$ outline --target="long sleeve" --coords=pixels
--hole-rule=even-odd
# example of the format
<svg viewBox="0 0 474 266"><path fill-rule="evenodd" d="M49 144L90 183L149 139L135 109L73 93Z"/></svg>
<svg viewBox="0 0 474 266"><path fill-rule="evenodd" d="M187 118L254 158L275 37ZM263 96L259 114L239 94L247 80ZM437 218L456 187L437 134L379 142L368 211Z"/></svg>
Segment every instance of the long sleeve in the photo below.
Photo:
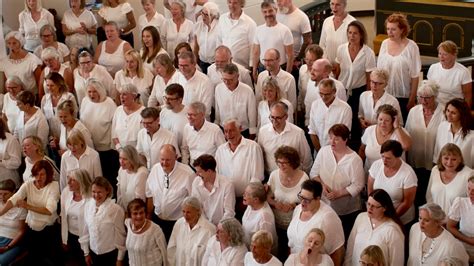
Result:
<svg viewBox="0 0 474 266"><path fill-rule="evenodd" d="M345 256L344 266L351 266L354 248L355 240L355 238L357 234L357 230L359 226L359 225L362 221L363 216L359 214L354 223L349 237L347 241L347 246Z"/></svg>
<svg viewBox="0 0 474 266"><path fill-rule="evenodd" d="M301 130L300 134L301 134L300 138L299 147L299 151L300 155L302 158L302 168L307 174L311 170L312 164L312 157L310 148L308 143L305 137L303 132Z"/></svg>
<svg viewBox="0 0 474 266"><path fill-rule="evenodd" d="M296 83L294 77L290 82L290 86L289 86L287 95L288 99L287 99L293 106L293 110L295 111L298 104L296 92Z"/></svg>
<svg viewBox="0 0 474 266"><path fill-rule="evenodd" d="M93 166L93 173L94 173L92 178L98 177L99 176L103 176L102 168L101 167L100 160L99 156L97 156L97 160L94 161Z"/></svg>
<svg viewBox="0 0 474 266"><path fill-rule="evenodd" d="M365 186L365 172L363 168L363 164L362 160L358 157L357 157L352 165L352 171L351 176L352 176L350 185L345 188L351 195L353 197L357 196ZM357 156L359 155L354 155Z"/></svg>
<svg viewBox="0 0 474 266"><path fill-rule="evenodd" d="M42 141L44 146L46 146L49 141L48 142L49 130L49 126L46 119L43 115L43 117L39 119L37 126L37 135ZM38 109L37 112L41 112L42 111Z"/></svg>
<svg viewBox="0 0 474 266"><path fill-rule="evenodd" d="M182 143L181 148L181 162L184 164L189 164L190 156L189 145L188 147L187 141L187 137L186 128L184 128L183 133Z"/></svg>
<svg viewBox="0 0 474 266"><path fill-rule="evenodd" d="M125 243L126 237L126 233L124 224L125 216L124 212L121 207L115 204L114 203L114 207L116 208L116 215L114 221L115 232L115 236L114 243L115 241L115 246L118 250L117 260L123 260L126 250Z"/></svg>
<svg viewBox="0 0 474 266"><path fill-rule="evenodd" d="M174 226L168 243L167 249L167 253L168 265L176 265L175 263L176 259L177 239L177 234L178 234L177 230L174 230L177 228L177 224L181 221L177 221Z"/></svg>
<svg viewBox="0 0 474 266"><path fill-rule="evenodd" d="M248 100L249 101L247 105L248 110L247 110L249 122L249 133L252 134L256 134L257 132L257 106L255 97L249 97Z"/></svg>
<svg viewBox="0 0 474 266"><path fill-rule="evenodd" d="M145 194L146 187L146 183L148 176L148 171L142 169L143 171L138 172L136 177L137 181L136 180L135 194L135 198L139 198L145 200L146 200L146 192Z"/></svg>
<svg viewBox="0 0 474 266"><path fill-rule="evenodd" d="M82 250L85 256L89 255L90 250L89 247L90 237L88 225L86 221L84 221L84 224L83 229L79 238L79 242ZM87 203L84 209L84 216L88 215L87 214Z"/></svg>
<svg viewBox="0 0 474 266"><path fill-rule="evenodd" d="M404 245L405 241L404 240L404 236L402 232L398 232L400 233L398 235L395 230L391 230L388 239L392 240L386 245L389 247L388 252L389 252L387 260L387 264L390 265L403 265L404 263L404 250L405 252Z"/></svg>
<svg viewBox="0 0 474 266"><path fill-rule="evenodd" d="M66 186L67 180L66 182L67 176L66 177L67 173L66 160L65 158L69 151L66 151L61 157L60 170L60 174L59 181L61 190L62 188L63 190ZM92 176L91 178L93 178Z"/></svg>
<svg viewBox="0 0 474 266"><path fill-rule="evenodd" d="M260 146L261 145L256 145L256 151L254 152L255 156L254 160L252 161L253 169L253 174L251 178L251 182L257 181L261 181L260 182L264 180L264 163L263 152Z"/></svg>
<svg viewBox="0 0 474 266"><path fill-rule="evenodd" d="M68 240L68 226L66 209L66 205L67 197L69 194L69 188L66 188L62 191L61 196L60 205L61 211L60 209L61 233L62 242L65 246L66 245Z"/></svg>
<svg viewBox="0 0 474 266"><path fill-rule="evenodd" d="M159 231L157 230L156 229L154 241L158 247L158 248L161 253L163 262L163 266L168 266L167 251L166 240L162 231L159 228Z"/></svg>
<svg viewBox="0 0 474 266"><path fill-rule="evenodd" d="M6 139L3 141L7 142L4 144L7 145L2 160L0 160L0 166L13 170L18 169L21 163L21 147L17 139L12 135L8 134Z"/></svg>
<svg viewBox="0 0 474 266"><path fill-rule="evenodd" d="M222 218L222 219L227 218L231 218L235 216L235 191L233 186L231 182L227 187L224 195L224 214Z"/></svg>
<svg viewBox="0 0 474 266"><path fill-rule="evenodd" d="M254 47L253 42L254 44L255 33L257 28L256 24L254 24L249 28L248 37L248 42L250 47L249 62L249 66L245 66L247 69L247 67L251 67L254 61L254 50L253 52Z"/></svg>

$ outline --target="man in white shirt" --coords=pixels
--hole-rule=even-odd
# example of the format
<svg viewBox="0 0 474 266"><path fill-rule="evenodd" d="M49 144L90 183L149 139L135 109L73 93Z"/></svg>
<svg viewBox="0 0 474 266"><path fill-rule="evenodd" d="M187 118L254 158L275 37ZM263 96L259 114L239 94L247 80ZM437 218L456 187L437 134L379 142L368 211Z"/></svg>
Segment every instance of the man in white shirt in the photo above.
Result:
<svg viewBox="0 0 474 266"><path fill-rule="evenodd" d="M159 162L160 156L160 148L165 144L170 144L174 146L177 152L177 156L180 157L181 156L179 150L176 136L170 131L164 128L160 127L160 111L156 108L152 107L148 107L143 109L140 114L142 118L141 124L142 122L143 128L138 132L137 141L137 152L145 158L147 163L147 168L150 169L157 163Z"/></svg>
<svg viewBox="0 0 474 266"><path fill-rule="evenodd" d="M181 149L182 153L182 162L186 164L191 164L198 157L203 154L211 154L213 157L218 146L225 142L224 136L218 125L209 122L205 120L206 106L200 102L195 102L188 105L187 115L189 123L185 125L183 132L183 140Z"/></svg>
<svg viewBox="0 0 474 266"><path fill-rule="evenodd" d="M285 68L287 72L291 72L293 67L294 54L293 49L293 37L289 28L276 20L276 7L273 2L263 1L261 4L261 10L265 20L265 23L257 27L254 40L253 51L254 55L253 60L253 70L252 74L255 81L257 78L259 63L264 61L264 52L271 48L277 49L281 55L279 63L281 65Z"/></svg>
<svg viewBox="0 0 474 266"><path fill-rule="evenodd" d="M178 66L180 71L179 80L179 84L183 86L184 90L184 94L183 103L187 106L193 102L197 101L201 102L205 105L207 109L206 118L210 118L211 109L213 105L214 101L214 90L211 83L209 79L206 75L199 71L197 71L196 64L196 60L195 55L191 52L186 51L179 54L178 59Z"/></svg>
<svg viewBox="0 0 474 266"><path fill-rule="evenodd" d="M255 21L243 12L243 8L245 5L245 0L229 0L227 1L229 12L220 16L218 27L218 37L217 44L227 46L235 56L234 61L246 67L250 67L253 62L253 44L256 27L257 27Z"/></svg>
<svg viewBox="0 0 474 266"><path fill-rule="evenodd" d="M345 102L336 97L336 86L334 80L330 79L323 79L319 84L319 90L320 98L312 103L309 125L309 135L316 151L318 151L321 147L329 144L329 137L328 130L335 124L343 124L350 128L352 123L352 112L350 106Z"/></svg>
<svg viewBox="0 0 474 266"><path fill-rule="evenodd" d="M266 51L264 55L263 62L266 70L261 72L258 76L255 92L257 101L257 103L261 101L263 97L262 94L262 89L263 83L266 78L270 76L276 79L280 88L282 97L286 99L296 108L297 101L296 90L296 85L294 77L286 71L282 70L279 63L280 59L280 52L276 49L271 48Z"/></svg>
<svg viewBox="0 0 474 266"><path fill-rule="evenodd" d="M182 103L184 95L184 89L180 84L174 83L167 86L163 97L165 106L165 108L162 108L160 114L160 123L162 127L167 129L174 133L177 139L180 148L182 144L182 139L183 131L184 127L188 122L186 114L187 110L185 106Z"/></svg>
<svg viewBox="0 0 474 266"><path fill-rule="evenodd" d="M222 74L222 82L216 87L215 94L215 123L223 127L223 121L233 117L237 117L242 127L241 129L244 136L254 140L257 132L257 110L255 96L252 89L245 84L239 81L239 72L237 66L231 63L224 67Z"/></svg>
<svg viewBox="0 0 474 266"><path fill-rule="evenodd" d="M216 161L213 156L206 154L200 156L194 161L193 166L196 170L196 174L201 178L195 178L195 179L192 185L192 196L196 197L201 203L203 208L203 212L207 219L216 226L222 219L234 217L235 213L234 209L235 207L235 192L234 187L228 178L216 173Z"/></svg>
<svg viewBox="0 0 474 266"><path fill-rule="evenodd" d="M318 59L313 62L310 73L310 80L307 81L306 94L304 99L305 111L305 126L309 125L309 115L311 110L311 106L313 102L320 98L319 91L319 83L321 80L329 78L329 79L333 80L336 86L336 97L346 102L347 102L347 97L345 88L342 82L339 81L329 76L332 70L332 64L326 59Z"/></svg>
<svg viewBox="0 0 474 266"><path fill-rule="evenodd" d="M161 227L166 238L168 240L171 234L175 222L182 216L181 207L183 200L191 194L192 183L194 179L195 174L189 166L176 161L177 155L175 147L169 144L166 144L160 148L160 163L153 166L147 180L146 186L147 208L147 218L151 219Z"/></svg>
<svg viewBox="0 0 474 266"><path fill-rule="evenodd" d="M277 102L271 106L271 113L270 117L271 123L261 127L258 136L258 141L264 153L265 163L265 171L269 174L278 167L274 159L274 152L280 147L284 145L290 146L296 149L300 156L302 164L302 170L309 173L312 163L312 158L309 145L305 137L303 130L295 125L286 121L288 114L288 107L283 102Z"/></svg>
<svg viewBox="0 0 474 266"><path fill-rule="evenodd" d="M251 88L253 88L253 83L251 79L250 72L247 68L233 61L232 54L231 50L227 46L221 45L216 48L215 53L215 62L209 66L207 74L212 83L215 89L218 84L222 82L222 72L224 68L227 64L233 63L238 67L239 73L239 81L245 83Z"/></svg>

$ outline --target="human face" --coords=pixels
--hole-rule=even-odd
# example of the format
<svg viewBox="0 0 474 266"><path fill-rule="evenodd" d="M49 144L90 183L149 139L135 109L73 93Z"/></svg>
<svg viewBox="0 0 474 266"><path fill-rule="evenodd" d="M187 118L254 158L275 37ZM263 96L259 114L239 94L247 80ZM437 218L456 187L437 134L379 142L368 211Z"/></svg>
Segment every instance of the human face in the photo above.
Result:
<svg viewBox="0 0 474 266"><path fill-rule="evenodd" d="M180 72L184 75L186 79L190 79L194 74L196 70L196 66L191 61L191 59L180 59L182 58L178 59L178 65Z"/></svg>
<svg viewBox="0 0 474 266"><path fill-rule="evenodd" d="M97 103L101 102L100 101L100 95L99 93L94 86L88 86L87 88L87 92L88 96L92 102Z"/></svg>
<svg viewBox="0 0 474 266"><path fill-rule="evenodd" d="M115 26L111 25L106 25L104 28L106 35L107 40L111 40L112 41L118 38L119 37L119 33L117 28Z"/></svg>
<svg viewBox="0 0 474 266"><path fill-rule="evenodd" d="M73 143L71 144L67 144L68 149L69 149L74 156L78 158L85 152L86 148L86 144L84 143Z"/></svg>
<svg viewBox="0 0 474 266"><path fill-rule="evenodd" d="M38 149L40 148L36 146L33 142L31 138L25 138L23 141L23 154L24 152L25 156L30 157L34 155L38 154Z"/></svg>
<svg viewBox="0 0 474 266"><path fill-rule="evenodd" d="M187 114L188 121L191 126L196 128L201 126L204 122L205 118L203 113L199 113L198 111L193 109L194 108L189 108Z"/></svg>
<svg viewBox="0 0 474 266"><path fill-rule="evenodd" d="M228 53L224 51L218 50L215 54L215 58L216 70L218 71L222 71L227 64L231 63L231 58Z"/></svg>
<svg viewBox="0 0 474 266"><path fill-rule="evenodd" d="M319 86L319 93L321 98L324 103L328 106L334 101L336 92L334 88L333 90L330 86Z"/></svg>
<svg viewBox="0 0 474 266"><path fill-rule="evenodd" d="M199 211L196 209L190 206L185 205L182 210L183 216L185 220L188 224L195 225L199 219Z"/></svg>
<svg viewBox="0 0 474 266"><path fill-rule="evenodd" d="M277 71L280 67L280 61L277 57L276 53L274 51L270 50L265 52L263 60L263 63L267 71L272 72Z"/></svg>
<svg viewBox="0 0 474 266"><path fill-rule="evenodd" d="M23 102L17 100L16 104L19 110L25 112L26 108L25 109L26 105L22 103Z"/></svg>
<svg viewBox="0 0 474 266"><path fill-rule="evenodd" d="M286 120L288 116L283 109L277 106L276 106L272 108L271 109L271 113L269 118L275 130L276 129L280 130L283 129L286 125Z"/></svg>
<svg viewBox="0 0 474 266"><path fill-rule="evenodd" d="M235 14L236 15L241 13L242 9L241 0L228 0L227 2L229 11L231 14Z"/></svg>
<svg viewBox="0 0 474 266"><path fill-rule="evenodd" d="M425 209L419 211L419 223L421 231L425 233L426 234L431 235L433 234L439 229L440 225L436 220L432 219L430 215Z"/></svg>
<svg viewBox="0 0 474 266"><path fill-rule="evenodd" d="M253 192L251 188L248 186L247 186L244 191L243 196L243 204L247 206L251 205L256 202L256 198L252 196Z"/></svg>
<svg viewBox="0 0 474 266"><path fill-rule="evenodd" d="M389 115L384 113L380 113L377 118L377 126L379 126L382 130L387 131L391 131L393 128L393 118Z"/></svg>
<svg viewBox="0 0 474 266"><path fill-rule="evenodd" d="M38 5L37 2L37 0L27 0L26 3L27 1L27 6L28 6L30 10L36 10Z"/></svg>
<svg viewBox="0 0 474 266"><path fill-rule="evenodd" d="M47 58L43 60L44 65L52 69L57 69L55 70L59 69L60 65L59 59L58 61L56 58Z"/></svg>
<svg viewBox="0 0 474 266"><path fill-rule="evenodd" d="M130 106L134 103L135 99L138 96L135 94L126 92L124 93L120 93L120 100L123 106Z"/></svg>
<svg viewBox="0 0 474 266"><path fill-rule="evenodd" d="M7 190L0 190L0 201L1 199L2 203L6 203L8 200L13 194L13 193Z"/></svg>
<svg viewBox="0 0 474 266"><path fill-rule="evenodd" d="M369 197L367 201L367 211L369 218L371 218L380 219L384 217L384 213L386 210L381 204L372 197Z"/></svg>
<svg viewBox="0 0 474 266"><path fill-rule="evenodd" d="M240 128L237 127L235 123L228 123L224 125L224 134L226 139L232 144L237 144L239 140L240 142L241 136Z"/></svg>
<svg viewBox="0 0 474 266"><path fill-rule="evenodd" d="M163 100L165 104L166 108L171 110L180 105L181 105L182 99L177 96L179 95L171 95L167 94L163 96Z"/></svg>
<svg viewBox="0 0 474 266"><path fill-rule="evenodd" d="M130 212L130 216L131 220L135 227L139 227L143 226L146 221L146 216L145 209L143 208L138 208L140 209L135 209Z"/></svg>
<svg viewBox="0 0 474 266"><path fill-rule="evenodd" d="M442 164L447 171L456 171L460 164L462 159L460 155L451 153L444 153L443 155L442 153L441 160Z"/></svg>
<svg viewBox="0 0 474 266"><path fill-rule="evenodd" d="M471 203L474 203L474 182L469 181L467 187L468 195L469 199L470 197Z"/></svg>
<svg viewBox="0 0 474 266"><path fill-rule="evenodd" d="M179 19L183 17L183 11L179 5L180 4L172 3L171 6L170 11L173 19Z"/></svg>
<svg viewBox="0 0 474 266"><path fill-rule="evenodd" d="M317 233L316 232L312 232L306 237L305 242L304 244L306 249L308 249L308 252L309 254L314 252L319 253L319 252L323 246L323 242L324 243L321 236Z"/></svg>
<svg viewBox="0 0 474 266"><path fill-rule="evenodd" d="M267 25L273 25L276 21L276 12L275 8L271 7L266 7L261 10L264 17L265 21Z"/></svg>
<svg viewBox="0 0 474 266"><path fill-rule="evenodd" d="M96 206L98 206L104 202L107 198L109 193L108 192L106 189L106 188L93 184L92 187L92 196L96 203Z"/></svg>
<svg viewBox="0 0 474 266"><path fill-rule="evenodd" d="M447 69L451 68L454 64L456 60L456 55L454 55L445 51L444 49L440 47L438 51L438 57L443 68Z"/></svg>
<svg viewBox="0 0 474 266"><path fill-rule="evenodd" d="M343 138L339 136L334 135L333 133L329 133L329 137L331 148L334 151L338 151L342 150L347 147L347 140L343 140Z"/></svg>
<svg viewBox="0 0 474 266"><path fill-rule="evenodd" d="M165 67L159 63L156 63L155 66L155 71L158 75L162 77L166 76L167 72Z"/></svg>
<svg viewBox="0 0 474 266"><path fill-rule="evenodd" d="M302 209L304 211L311 211L317 208L317 201L314 196L312 192L304 189L302 189L298 194L298 199L300 200Z"/></svg>
<svg viewBox="0 0 474 266"><path fill-rule="evenodd" d="M310 53L309 51L305 53L305 56L304 60L308 68L311 74L312 67L313 65L315 60L317 60L317 59L316 55L311 52Z"/></svg>
<svg viewBox="0 0 474 266"><path fill-rule="evenodd" d="M311 68L310 69L310 77L312 81L318 82L322 80L323 79L328 77L328 74L324 67L324 65L319 62L314 61Z"/></svg>
<svg viewBox="0 0 474 266"><path fill-rule="evenodd" d="M14 37L10 37L12 38L7 39L7 46L11 52L17 52L21 50L21 45L20 41L14 38Z"/></svg>
<svg viewBox="0 0 474 266"><path fill-rule="evenodd" d="M236 89L239 83L239 77L238 73L231 74L223 72L222 75L222 80L228 89L232 91Z"/></svg>
<svg viewBox="0 0 474 266"><path fill-rule="evenodd" d="M128 156L127 158L123 152L120 152L119 155L119 162L122 169L127 170L132 170L132 165L128 158Z"/></svg>
<svg viewBox="0 0 474 266"><path fill-rule="evenodd" d="M342 0L331 0L330 3L330 8L332 12L335 16L339 16L343 15L345 11L345 7L346 7Z"/></svg>
<svg viewBox="0 0 474 266"><path fill-rule="evenodd" d="M217 226L216 235L216 240L223 244L224 245L228 245L230 241L230 236L223 228L222 224L219 223Z"/></svg>
<svg viewBox="0 0 474 266"><path fill-rule="evenodd" d="M72 115L67 111L63 110L59 110L58 113L59 120L60 120L63 125L67 128L73 127L76 121L76 120L73 115Z"/></svg>
<svg viewBox="0 0 474 266"><path fill-rule="evenodd" d="M294 169L293 168L290 163L288 159L289 158L282 157L280 157L275 160L277 161L275 161L280 171L285 173L286 172L287 172Z"/></svg>
<svg viewBox="0 0 474 266"><path fill-rule="evenodd" d="M69 0L69 2L71 9L75 10L79 10L80 9L81 1L82 0Z"/></svg>
<svg viewBox="0 0 474 266"><path fill-rule="evenodd" d="M423 109L428 110L433 110L435 106L436 102L436 100L434 96L418 96L417 98L419 103L422 105Z"/></svg>
<svg viewBox="0 0 474 266"><path fill-rule="evenodd" d="M176 161L176 152L175 154L172 150L168 149L165 148L160 151L160 164L165 173L170 173L173 169L175 165Z"/></svg>
<svg viewBox="0 0 474 266"><path fill-rule="evenodd" d="M18 85L18 84L11 82L10 82L6 84L6 90L13 99L15 99L19 92L23 91L22 90L21 86Z"/></svg>
<svg viewBox="0 0 474 266"><path fill-rule="evenodd" d="M52 32L48 30L44 30L40 37L41 37L41 40L44 46L49 45L55 42L54 39L53 33Z"/></svg>
<svg viewBox="0 0 474 266"><path fill-rule="evenodd" d="M210 24L212 21L214 17L211 17L209 10L205 9L204 8L201 12L203 23L206 25L210 25Z"/></svg>
<svg viewBox="0 0 474 266"><path fill-rule="evenodd" d="M132 56L128 55L129 56L125 56L125 60L127 69L130 71L136 72L138 69L138 61L133 58Z"/></svg>
<svg viewBox="0 0 474 266"><path fill-rule="evenodd" d="M83 57L81 57L78 59L78 63L80 67L80 68L83 72L88 73L93 70L94 66L94 64L91 57L87 56Z"/></svg>
<svg viewBox="0 0 474 266"><path fill-rule="evenodd" d="M359 264L361 266L379 266L379 264L373 261L372 258L371 259L368 255L364 255L360 257Z"/></svg>
<svg viewBox="0 0 474 266"><path fill-rule="evenodd" d="M283 14L288 14L292 5L292 4L291 0L277 0L277 4L279 12Z"/></svg>
<svg viewBox="0 0 474 266"><path fill-rule="evenodd" d="M55 84L52 80L48 79L46 81L46 85L51 94L58 94L60 90L58 85Z"/></svg>
<svg viewBox="0 0 474 266"><path fill-rule="evenodd" d="M401 159L399 157L395 157L395 156L392 151L386 151L388 152L381 153L381 158L385 167L392 168L393 168L398 164Z"/></svg>
<svg viewBox="0 0 474 266"><path fill-rule="evenodd" d="M388 22L386 26L387 34L389 38L393 40L397 40L401 39L402 33L403 33L401 29L399 28L399 24L397 23L392 23Z"/></svg>
<svg viewBox="0 0 474 266"><path fill-rule="evenodd" d="M354 44L355 44L359 45L361 41L362 36L358 28L354 26L350 26L347 31L347 36L349 43Z"/></svg>
<svg viewBox="0 0 474 266"><path fill-rule="evenodd" d="M68 174L67 179L67 183L70 191L73 192L80 193L80 184L73 176L69 176Z"/></svg>
<svg viewBox="0 0 474 266"><path fill-rule="evenodd" d="M150 1L146 1L142 6L146 14L147 14L151 15L155 13L155 8L154 4Z"/></svg>
<svg viewBox="0 0 474 266"><path fill-rule="evenodd" d="M210 170L205 170L198 166L195 167L196 174L204 180L208 180L210 177L212 173L212 171Z"/></svg>
<svg viewBox="0 0 474 266"><path fill-rule="evenodd" d="M142 120L141 122L143 126L147 131L148 134L153 134L159 130L160 126L159 116L156 119L152 117L147 117L149 118L142 118Z"/></svg>
<svg viewBox="0 0 474 266"><path fill-rule="evenodd" d="M451 123L455 122L459 122L461 118L461 116L459 110L455 107L453 105L449 104L446 109L445 113L447 121Z"/></svg>
<svg viewBox="0 0 474 266"><path fill-rule="evenodd" d="M154 44L153 43L153 38L151 34L148 30L144 30L142 33L142 41L145 47L152 49Z"/></svg>
<svg viewBox="0 0 474 266"><path fill-rule="evenodd" d="M47 175L47 174L45 169L40 169L42 170L39 170L36 176L34 176L36 182L40 187L44 187L46 185Z"/></svg>
<svg viewBox="0 0 474 266"><path fill-rule="evenodd" d="M271 87L272 86L268 86L264 87L262 92L263 96L263 98L269 102L270 103L275 102L277 99L277 88Z"/></svg>
<svg viewBox="0 0 474 266"><path fill-rule="evenodd" d="M371 74L370 77L370 88L373 94L377 95L383 94L386 85L386 81L381 78L377 75L375 74Z"/></svg>

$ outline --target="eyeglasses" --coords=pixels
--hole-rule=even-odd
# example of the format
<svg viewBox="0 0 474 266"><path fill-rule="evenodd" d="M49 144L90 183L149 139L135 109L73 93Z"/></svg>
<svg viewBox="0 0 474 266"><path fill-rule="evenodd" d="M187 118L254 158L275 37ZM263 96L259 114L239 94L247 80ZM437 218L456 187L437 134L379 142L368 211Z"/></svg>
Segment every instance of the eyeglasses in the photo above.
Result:
<svg viewBox="0 0 474 266"><path fill-rule="evenodd" d="M384 82L379 82L371 80L370 79L370 83L376 86L382 85L386 83Z"/></svg>
<svg viewBox="0 0 474 266"><path fill-rule="evenodd" d="M271 59L273 58L265 59L264 57L263 61L266 62L270 62L278 60L276 59Z"/></svg>
<svg viewBox="0 0 474 266"><path fill-rule="evenodd" d="M371 204L372 203L367 202L367 208L370 209L372 208L377 209L381 208L384 206L379 206Z"/></svg>
<svg viewBox="0 0 474 266"><path fill-rule="evenodd" d="M209 15L209 13L203 12L201 12L202 15L208 17Z"/></svg>
<svg viewBox="0 0 474 266"><path fill-rule="evenodd" d="M167 174L164 175L165 179L165 188L168 189L169 189L170 182L169 177L169 175Z"/></svg>
<svg viewBox="0 0 474 266"><path fill-rule="evenodd" d="M270 114L269 118L271 121L280 120L282 120L286 118L286 115L278 116L271 116Z"/></svg>
<svg viewBox="0 0 474 266"><path fill-rule="evenodd" d="M276 164L281 165L287 165L291 162L287 161L276 160Z"/></svg>
<svg viewBox="0 0 474 266"><path fill-rule="evenodd" d="M42 34L41 37L51 37L54 35L50 34Z"/></svg>
<svg viewBox="0 0 474 266"><path fill-rule="evenodd" d="M315 200L314 199L314 198L311 199L303 197L301 194L301 192L299 192L297 196L298 200L300 200L300 202L303 202L308 204L312 202L311 201Z"/></svg>
<svg viewBox="0 0 474 266"><path fill-rule="evenodd" d="M334 92L329 93L325 93L320 92L319 91L320 97L324 98L322 97L329 97L334 94L332 93Z"/></svg>
<svg viewBox="0 0 474 266"><path fill-rule="evenodd" d="M92 63L92 61L87 61L83 62L79 62L80 65L86 65Z"/></svg>

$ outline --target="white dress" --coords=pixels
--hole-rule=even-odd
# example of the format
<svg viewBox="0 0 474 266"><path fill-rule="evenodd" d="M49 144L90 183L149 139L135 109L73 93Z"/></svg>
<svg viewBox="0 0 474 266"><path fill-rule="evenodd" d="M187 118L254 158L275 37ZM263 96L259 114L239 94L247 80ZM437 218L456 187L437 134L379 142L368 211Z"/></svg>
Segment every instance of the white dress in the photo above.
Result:
<svg viewBox="0 0 474 266"><path fill-rule="evenodd" d="M148 220L150 227L144 232L137 234L132 231L131 224L131 219L125 219L125 225L127 229L127 235L125 244L128 251L129 263L130 266L153 266L166 265L167 257L166 242L165 237L160 226Z"/></svg>

